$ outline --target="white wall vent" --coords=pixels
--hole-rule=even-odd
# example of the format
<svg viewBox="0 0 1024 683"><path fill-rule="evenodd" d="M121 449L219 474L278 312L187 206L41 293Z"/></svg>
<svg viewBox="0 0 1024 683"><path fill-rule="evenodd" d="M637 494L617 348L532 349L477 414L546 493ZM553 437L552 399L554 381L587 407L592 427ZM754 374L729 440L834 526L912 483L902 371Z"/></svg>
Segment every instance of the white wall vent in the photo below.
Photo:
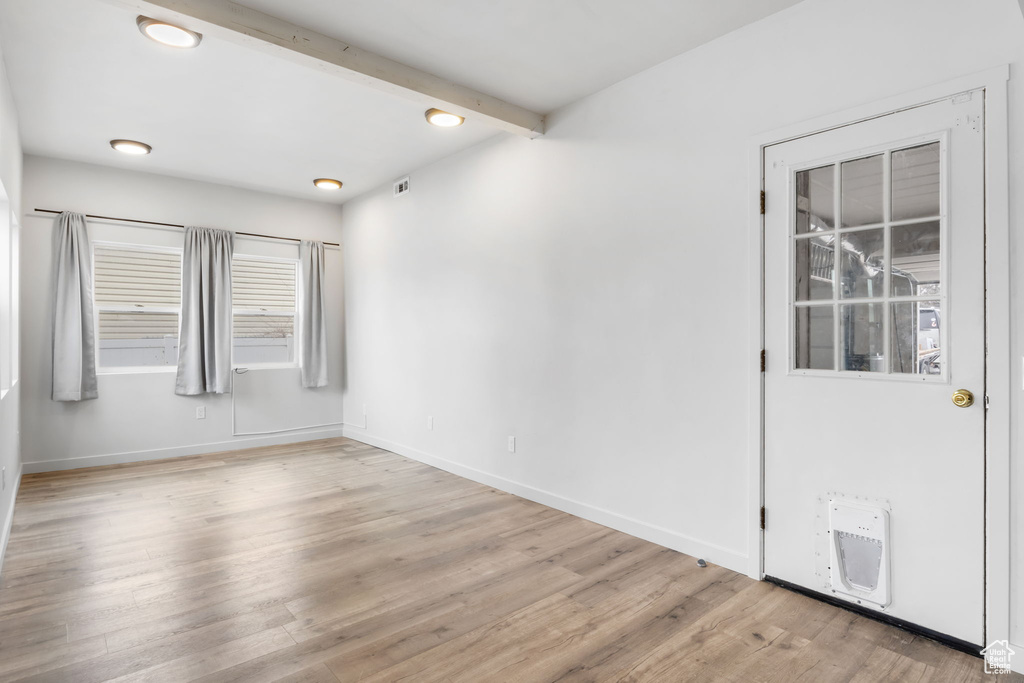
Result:
<svg viewBox="0 0 1024 683"><path fill-rule="evenodd" d="M409 175L394 183L394 196L397 197L408 194L410 187Z"/></svg>

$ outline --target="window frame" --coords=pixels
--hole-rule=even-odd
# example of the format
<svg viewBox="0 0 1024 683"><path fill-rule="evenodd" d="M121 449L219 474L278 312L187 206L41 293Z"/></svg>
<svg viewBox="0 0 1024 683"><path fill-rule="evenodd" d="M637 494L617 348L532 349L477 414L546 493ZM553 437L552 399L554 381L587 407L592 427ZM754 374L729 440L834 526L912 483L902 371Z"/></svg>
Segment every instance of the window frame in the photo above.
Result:
<svg viewBox="0 0 1024 683"><path fill-rule="evenodd" d="M0 266L3 270L0 285L0 401L17 385L20 361L19 354L19 323L18 319L19 295L18 270L19 266L18 227L17 219L12 209L1 184L0 187L0 255Z"/></svg>
<svg viewBox="0 0 1024 683"><path fill-rule="evenodd" d="M299 367L298 348L299 331L298 326L300 299L300 275L299 268L301 260L297 257L285 257L238 253L232 253L232 270L236 258L244 260L291 264L294 268L295 304L291 311L255 309L236 306L234 300L234 276L232 280L232 369L274 369L295 368ZM269 362L240 364L235 358L235 344L234 323L236 315L246 315L271 317L292 316L292 327L293 349L291 361L286 362Z"/></svg>
<svg viewBox="0 0 1024 683"><path fill-rule="evenodd" d="M10 309L9 313L10 323L10 335L8 350L11 365L10 370L10 386L8 391L16 386L20 378L20 355L21 351L20 332L21 259L20 255L21 233L21 227L14 212L10 210L9 215L10 282Z"/></svg>
<svg viewBox="0 0 1024 683"><path fill-rule="evenodd" d="M787 270L789 279L787 299L788 350L787 375L796 376L860 379L874 381L917 382L950 384L951 353L948 341L950 312L948 302L950 276L949 231L949 131L937 131L826 157L794 166L790 169L787 184L789 211ZM822 235L834 235L838 241L844 234L883 227L885 236L885 283L883 296L875 298L843 298L839 293L838 272L833 283L833 295L830 299L798 301L795 287L796 261L796 243ZM841 227L841 211L837 211L834 227L829 230L796 234L796 178L798 173L821 167L833 166L835 175L833 202L838 206L842 193L841 166L844 162L876 155L883 155L883 222L845 227ZM942 312L940 320L940 349L943 355L940 375L893 372L890 345L891 306L900 303L922 304L938 301ZM893 295L891 287L891 232L894 227L927 223L938 222L940 238L940 280L943 284L939 295ZM891 155L896 152L933 143L939 144L940 194L939 215L891 221ZM885 371L840 370L839 365L842 333L838 314L844 304L852 304L879 303L884 305L883 322L883 342L885 350ZM797 308L833 308L835 368L830 370L797 368L795 352Z"/></svg>
<svg viewBox="0 0 1024 683"><path fill-rule="evenodd" d="M178 255L179 261L179 280L183 279L183 247L173 247L120 242L109 240L92 240L91 245L92 250L94 327L96 336L95 351L96 375L142 374L153 373L168 373L177 371L177 364L158 366L125 366L105 367L100 364L100 312L139 312L139 307L122 305L101 305L96 299L96 247L110 247L122 250L149 253L153 252ZM178 320L177 342L180 348L180 336L182 308L179 302L179 307L163 306L146 307L145 313L174 313Z"/></svg>

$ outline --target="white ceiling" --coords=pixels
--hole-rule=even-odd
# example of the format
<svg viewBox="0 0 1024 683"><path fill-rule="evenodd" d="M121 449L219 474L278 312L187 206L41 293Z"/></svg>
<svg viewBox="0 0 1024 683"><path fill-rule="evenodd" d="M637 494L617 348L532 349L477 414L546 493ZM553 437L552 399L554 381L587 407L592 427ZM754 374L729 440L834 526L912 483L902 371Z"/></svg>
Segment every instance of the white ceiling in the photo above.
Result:
<svg viewBox="0 0 1024 683"><path fill-rule="evenodd" d="M207 36L198 49L186 51L163 47L144 38L135 27L135 12L101 0L3 0L0 4L0 41L18 110L25 152L223 183L338 203L496 134L487 124L470 120L458 129L439 129L424 123L422 106L269 54ZM242 4L535 111L546 113L694 47L797 2L793 0L547 0L347 0L242 0ZM140 139L155 147L151 156L133 159L113 152L107 142L114 138ZM329 195L312 187L313 177L334 177L346 182L342 191Z"/></svg>
<svg viewBox="0 0 1024 683"><path fill-rule="evenodd" d="M312 0L238 0L242 4L494 96L530 110L545 114L709 41L799 2L796 0Z"/></svg>

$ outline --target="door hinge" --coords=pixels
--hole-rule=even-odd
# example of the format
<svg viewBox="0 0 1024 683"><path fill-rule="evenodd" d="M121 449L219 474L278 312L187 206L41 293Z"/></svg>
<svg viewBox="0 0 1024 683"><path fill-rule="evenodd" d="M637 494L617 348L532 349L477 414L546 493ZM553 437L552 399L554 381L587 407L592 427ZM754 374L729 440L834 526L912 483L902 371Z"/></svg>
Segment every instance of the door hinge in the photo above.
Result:
<svg viewBox="0 0 1024 683"><path fill-rule="evenodd" d="M760 353L760 370L763 374L766 370L766 350L762 349Z"/></svg>
<svg viewBox="0 0 1024 683"><path fill-rule="evenodd" d="M763 505L760 509L760 529L765 531L766 510Z"/></svg>
<svg viewBox="0 0 1024 683"><path fill-rule="evenodd" d="M765 192L763 189L760 193L760 214L763 215L765 214Z"/></svg>

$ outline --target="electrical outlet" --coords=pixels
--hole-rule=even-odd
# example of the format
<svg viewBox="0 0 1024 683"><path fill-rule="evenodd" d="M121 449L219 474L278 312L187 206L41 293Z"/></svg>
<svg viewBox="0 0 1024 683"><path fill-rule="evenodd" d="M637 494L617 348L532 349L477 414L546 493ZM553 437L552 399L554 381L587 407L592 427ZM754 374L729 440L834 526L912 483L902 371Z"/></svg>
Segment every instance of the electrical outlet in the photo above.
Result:
<svg viewBox="0 0 1024 683"><path fill-rule="evenodd" d="M433 416L428 416L427 419L427 429L432 431L433 429Z"/></svg>
<svg viewBox="0 0 1024 683"><path fill-rule="evenodd" d="M196 409L196 419L206 419L206 406L198 406Z"/></svg>
<svg viewBox="0 0 1024 683"><path fill-rule="evenodd" d="M508 450L511 454L516 452L516 436L508 436Z"/></svg>
<svg viewBox="0 0 1024 683"><path fill-rule="evenodd" d="M394 197L399 197L408 194L410 189L409 180L409 175L393 183L393 193Z"/></svg>

